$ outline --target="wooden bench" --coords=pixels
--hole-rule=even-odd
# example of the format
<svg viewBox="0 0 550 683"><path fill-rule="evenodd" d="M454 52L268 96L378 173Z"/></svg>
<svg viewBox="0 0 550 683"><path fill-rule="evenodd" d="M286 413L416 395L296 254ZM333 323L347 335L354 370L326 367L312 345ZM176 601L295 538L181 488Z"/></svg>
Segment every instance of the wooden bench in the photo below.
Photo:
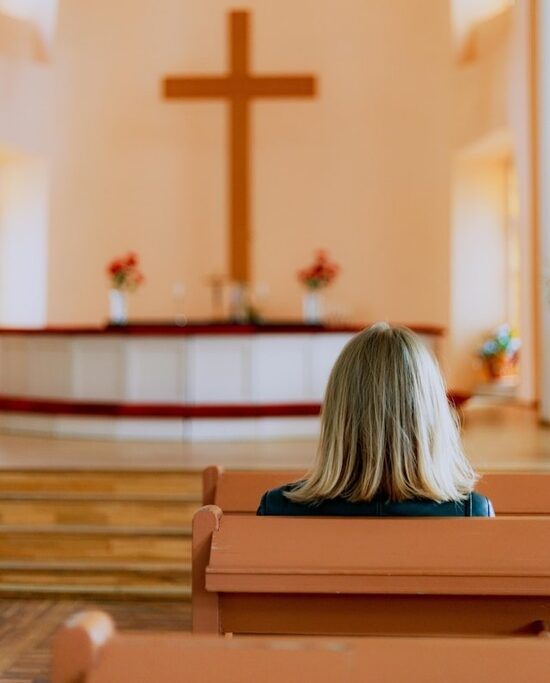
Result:
<svg viewBox="0 0 550 683"><path fill-rule="evenodd" d="M77 615L61 629L54 640L51 683L209 683L270 681L332 683L392 683L403 680L413 683L475 683L528 681L532 683L547 683L550 666L550 641L542 638L462 639L432 638L271 638L261 637L232 639L184 634L118 634L108 615L96 612Z"/></svg>
<svg viewBox="0 0 550 683"><path fill-rule="evenodd" d="M220 467L213 466L205 469L203 473L203 505L214 504L226 512L255 513L262 495L265 491L299 479L304 475L304 471L297 470L277 471L227 471ZM493 503L496 513L500 515L550 515L550 472L488 472L483 475L477 487L478 491L489 498Z"/></svg>
<svg viewBox="0 0 550 683"><path fill-rule="evenodd" d="M258 517L248 514L226 514L216 506L204 506L193 519L193 559L192 624L195 633L387 635L509 635L537 630L543 622L550 623L550 517L529 517L401 519L286 517Z"/></svg>

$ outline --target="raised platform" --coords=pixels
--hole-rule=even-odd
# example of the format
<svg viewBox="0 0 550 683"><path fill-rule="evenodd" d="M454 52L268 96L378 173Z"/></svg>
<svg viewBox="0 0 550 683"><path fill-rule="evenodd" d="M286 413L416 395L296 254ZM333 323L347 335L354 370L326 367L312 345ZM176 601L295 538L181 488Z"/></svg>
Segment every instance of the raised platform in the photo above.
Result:
<svg viewBox="0 0 550 683"><path fill-rule="evenodd" d="M213 440L302 437L315 437L318 432L318 415L329 372L342 348L361 327L312 325L280 321L252 325L247 324L195 322L182 326L159 323L143 323L95 328L0 329L0 429L9 432L108 439L174 440ZM436 327L411 325L435 354L442 330Z"/></svg>

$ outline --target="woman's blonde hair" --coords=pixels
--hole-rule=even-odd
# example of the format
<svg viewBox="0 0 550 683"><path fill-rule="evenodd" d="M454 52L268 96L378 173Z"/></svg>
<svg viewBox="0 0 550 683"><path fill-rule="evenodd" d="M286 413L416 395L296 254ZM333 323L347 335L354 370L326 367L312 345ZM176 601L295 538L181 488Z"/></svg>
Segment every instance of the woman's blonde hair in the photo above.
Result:
<svg viewBox="0 0 550 683"><path fill-rule="evenodd" d="M445 501L462 500L473 490L477 477L462 450L456 422L449 406L441 374L434 358L417 336L407 328L378 323L356 335L341 352L331 372L326 391L321 422L321 432L316 461L306 480L285 494L291 500L302 503L316 503L326 499L342 497L350 501L368 501L379 496L396 501L417 498Z"/></svg>

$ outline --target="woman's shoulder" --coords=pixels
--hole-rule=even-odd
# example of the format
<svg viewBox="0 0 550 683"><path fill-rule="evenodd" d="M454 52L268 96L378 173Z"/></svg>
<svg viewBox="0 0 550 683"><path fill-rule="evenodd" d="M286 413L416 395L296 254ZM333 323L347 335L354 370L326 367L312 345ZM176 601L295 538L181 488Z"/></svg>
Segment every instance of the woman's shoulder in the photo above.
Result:
<svg viewBox="0 0 550 683"><path fill-rule="evenodd" d="M466 499L457 501L452 500L440 502L427 499L409 499L401 501L386 501L380 504L379 515L386 517L489 517L495 515L490 501L484 496L473 491Z"/></svg>
<svg viewBox="0 0 550 683"><path fill-rule="evenodd" d="M494 517L495 513L490 499L475 491L471 493L471 516L480 517Z"/></svg>
<svg viewBox="0 0 550 683"><path fill-rule="evenodd" d="M260 504L257 510L257 515L279 515L292 514L293 510L297 504L287 498L285 494L295 488L301 482L294 482L266 491L260 500Z"/></svg>
<svg viewBox="0 0 550 683"><path fill-rule="evenodd" d="M382 514L386 516L408 516L429 517L433 516L448 517L491 517L495 516L491 500L473 490L465 500L440 502L422 499L418 499L408 500L397 503L388 502L384 506L384 510Z"/></svg>

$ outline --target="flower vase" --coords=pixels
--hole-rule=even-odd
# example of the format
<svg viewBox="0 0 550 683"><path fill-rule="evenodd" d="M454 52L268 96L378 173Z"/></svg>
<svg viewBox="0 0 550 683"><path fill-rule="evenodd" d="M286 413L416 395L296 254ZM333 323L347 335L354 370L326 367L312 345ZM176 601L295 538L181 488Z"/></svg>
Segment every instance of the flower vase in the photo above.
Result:
<svg viewBox="0 0 550 683"><path fill-rule="evenodd" d="M109 321L111 325L125 325L128 321L128 305L126 292L115 288L109 289Z"/></svg>
<svg viewBox="0 0 550 683"><path fill-rule="evenodd" d="M322 301L320 292L316 290L308 290L303 294L302 307L303 321L307 324L320 324L322 321Z"/></svg>

